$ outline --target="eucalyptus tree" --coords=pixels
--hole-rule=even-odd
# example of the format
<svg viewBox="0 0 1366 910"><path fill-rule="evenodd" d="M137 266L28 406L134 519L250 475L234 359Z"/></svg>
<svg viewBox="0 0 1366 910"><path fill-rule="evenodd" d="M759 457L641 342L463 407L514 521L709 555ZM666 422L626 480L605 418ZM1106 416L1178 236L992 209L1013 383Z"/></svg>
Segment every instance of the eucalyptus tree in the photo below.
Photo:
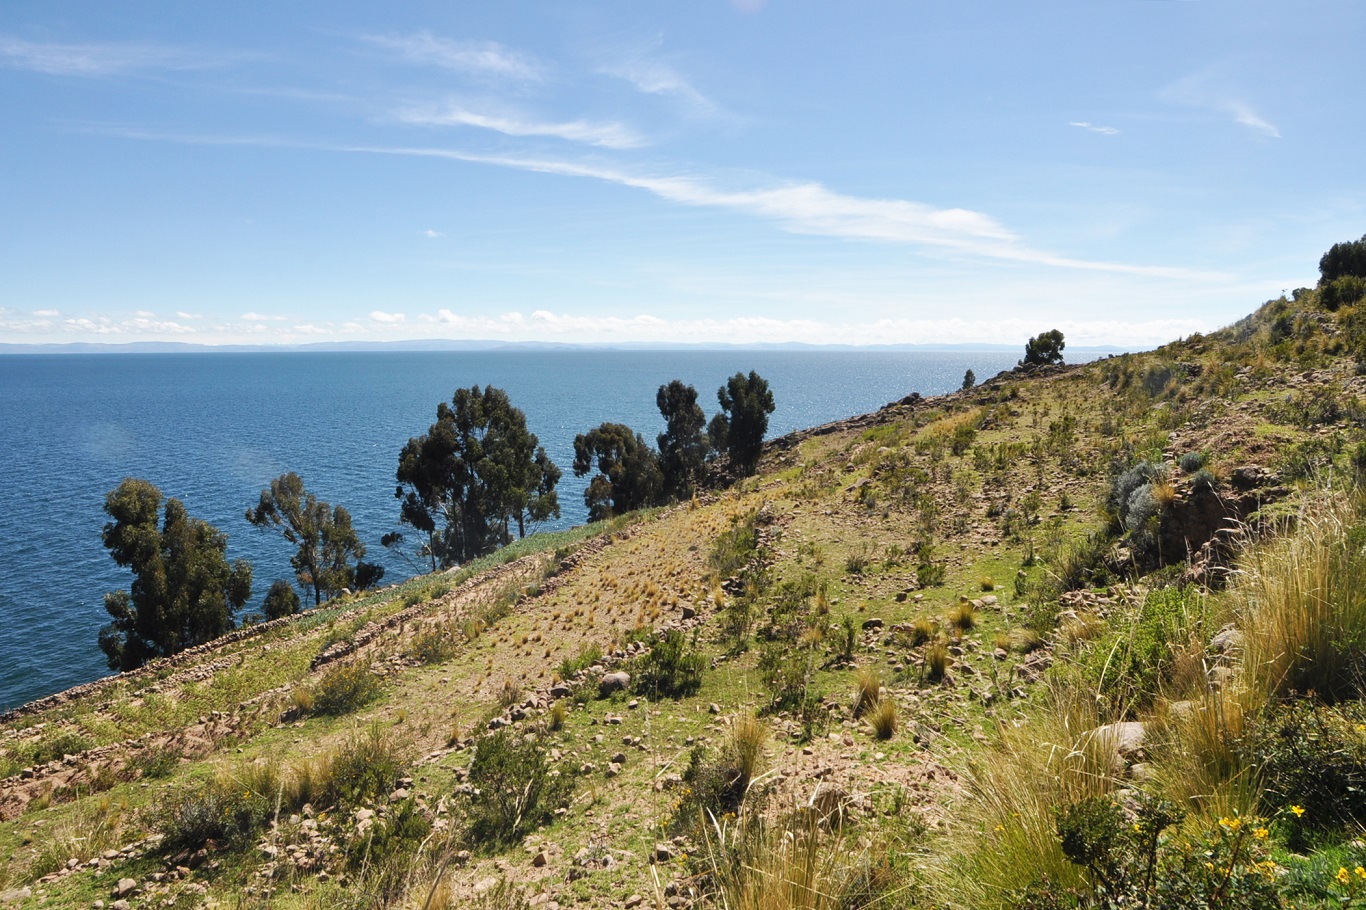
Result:
<svg viewBox="0 0 1366 910"><path fill-rule="evenodd" d="M400 502L400 521L424 536L417 553L436 569L465 563L511 541L514 527L519 538L526 535L528 528L561 514L555 489L562 474L546 454L536 435L528 430L524 412L512 405L506 392L491 386L482 388L457 389L450 404L439 403L436 421L423 436L411 438L400 452L395 496ZM405 536L399 532L384 535L385 546L400 546Z"/></svg>
<svg viewBox="0 0 1366 910"><path fill-rule="evenodd" d="M662 473L664 492L667 497L681 499L690 496L702 477L709 443L705 433L706 417L697 401L698 394L695 388L677 379L658 388L656 403L666 423L666 431L657 436L660 469Z"/></svg>
<svg viewBox="0 0 1366 910"><path fill-rule="evenodd" d="M775 409L775 400L767 382L753 370L747 375L738 372L719 388L717 394L721 412L714 416L708 428L712 446L716 452L728 455L733 468L742 475L752 474L756 468L767 429L769 416Z"/></svg>
<svg viewBox="0 0 1366 910"><path fill-rule="evenodd" d="M298 582L305 590L312 589L316 605L346 588L371 586L383 573L382 568L362 561L367 549L353 528L349 511L341 506L332 506L306 490L300 476L292 471L271 481L269 487L261 491L257 507L246 510L246 519L257 528L276 530L297 549L291 560Z"/></svg>
<svg viewBox="0 0 1366 910"><path fill-rule="evenodd" d="M144 479L127 478L106 497L104 509L112 520L103 526L102 542L118 565L131 569L134 579L129 589L105 594L105 608L113 620L100 631L99 642L111 669L125 671L216 638L233 628L232 611L241 608L250 597L252 566L241 559L229 565L226 556L227 536L203 520L191 518L180 499L167 499L162 513L163 493Z"/></svg>
<svg viewBox="0 0 1366 910"><path fill-rule="evenodd" d="M607 422L574 439L575 459L573 468L576 476L583 476L597 470L583 494L591 522L638 509L659 504L663 500L664 478L660 468L660 459L640 434L621 424Z"/></svg>

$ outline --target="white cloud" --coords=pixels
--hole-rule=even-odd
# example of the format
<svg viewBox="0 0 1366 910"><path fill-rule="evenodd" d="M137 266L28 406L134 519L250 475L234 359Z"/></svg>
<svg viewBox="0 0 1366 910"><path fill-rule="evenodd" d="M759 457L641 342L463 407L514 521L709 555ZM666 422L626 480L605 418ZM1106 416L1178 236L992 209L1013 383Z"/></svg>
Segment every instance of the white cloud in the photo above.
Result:
<svg viewBox="0 0 1366 910"><path fill-rule="evenodd" d="M327 330L312 324L300 324L292 327L293 331L298 334L316 336L325 336L331 333Z"/></svg>
<svg viewBox="0 0 1366 910"><path fill-rule="evenodd" d="M1230 116L1235 122L1266 138L1281 138L1281 133L1275 125L1263 117L1246 101L1241 97L1241 93L1225 86L1226 79L1217 71L1218 67L1209 67L1178 80L1162 90L1161 97L1170 102L1202 108Z"/></svg>
<svg viewBox="0 0 1366 910"><path fill-rule="evenodd" d="M410 62L441 67L480 75L523 80L535 80L541 77L539 66L530 58L491 41L462 41L438 37L424 30L408 36L366 36L365 40L379 47L395 52Z"/></svg>
<svg viewBox="0 0 1366 910"><path fill-rule="evenodd" d="M182 311L176 311L175 314L177 318L184 320L195 320L203 318L201 314L193 314Z"/></svg>
<svg viewBox="0 0 1366 910"><path fill-rule="evenodd" d="M62 320L60 330L68 334L87 335L185 335L196 331L190 327L171 321L165 321L136 315L127 319L115 319L109 316L75 317Z"/></svg>
<svg viewBox="0 0 1366 910"><path fill-rule="evenodd" d="M153 44L125 43L48 43L32 42L7 36L0 36L0 65L53 75L100 76L152 69L198 69L217 65L219 61L206 54Z"/></svg>
<svg viewBox="0 0 1366 910"><path fill-rule="evenodd" d="M60 311L53 309L42 309L33 311L33 315L39 317L48 317L48 318L60 316Z"/></svg>
<svg viewBox="0 0 1366 910"><path fill-rule="evenodd" d="M442 108L410 108L397 113L397 119L408 124L432 126L470 126L494 131L514 137L550 137L602 147L617 149L637 148L647 144L643 138L623 124L613 122L597 123L581 120L555 123L538 121L513 114L493 114L476 112L452 103Z"/></svg>
<svg viewBox="0 0 1366 910"><path fill-rule="evenodd" d="M423 236L434 239L445 236L442 232L431 229L427 229L419 233Z"/></svg>
<svg viewBox="0 0 1366 910"><path fill-rule="evenodd" d="M848 323L764 317L671 320L650 314L627 316L567 314L538 309L528 317L516 310L494 316L458 314L443 308L435 314L418 316L418 321L433 327L438 333L453 332L462 338L527 339L610 342L664 342L691 343L724 340L729 343L802 342L812 344L909 344L930 341L948 343L1016 344L1037 333L1037 318L975 319L949 318L925 319L885 319ZM1146 321L1093 320L1059 320L1055 322L1073 346L1104 343L1138 347L1158 344L1197 332L1208 332L1212 326L1197 319L1157 319Z"/></svg>
<svg viewBox="0 0 1366 910"><path fill-rule="evenodd" d="M261 314L254 312L242 313L241 319L251 322L285 321L286 317L282 316Z"/></svg>
<svg viewBox="0 0 1366 910"><path fill-rule="evenodd" d="M793 182L757 189L725 190L692 176L651 176L603 166L556 160L476 155L453 150L428 148L352 147L341 150L372 153L439 157L565 176L586 177L646 190L666 200L685 205L720 208L774 220L790 232L951 249L983 257L1069 269L1175 278L1208 278L1217 276L1186 269L1076 259L1029 248L1001 223L987 214L959 208L938 208L911 200L867 198L840 194L814 182Z"/></svg>
<svg viewBox="0 0 1366 910"><path fill-rule="evenodd" d="M1082 121L1074 121L1069 123L1070 126L1105 135L1117 135L1121 132L1115 127L1094 125L1088 122Z"/></svg>
<svg viewBox="0 0 1366 910"><path fill-rule="evenodd" d="M627 63L604 68L603 73L629 82L639 91L646 94L677 97L697 110L709 112L715 109L715 105L671 66L657 61L637 60Z"/></svg>
<svg viewBox="0 0 1366 910"><path fill-rule="evenodd" d="M156 317L153 312L142 310L134 312L132 315L139 318L146 319L150 319Z"/></svg>
<svg viewBox="0 0 1366 910"><path fill-rule="evenodd" d="M406 318L404 314L400 313L388 313L376 310L369 314L370 319L381 324L392 325L403 323Z"/></svg>

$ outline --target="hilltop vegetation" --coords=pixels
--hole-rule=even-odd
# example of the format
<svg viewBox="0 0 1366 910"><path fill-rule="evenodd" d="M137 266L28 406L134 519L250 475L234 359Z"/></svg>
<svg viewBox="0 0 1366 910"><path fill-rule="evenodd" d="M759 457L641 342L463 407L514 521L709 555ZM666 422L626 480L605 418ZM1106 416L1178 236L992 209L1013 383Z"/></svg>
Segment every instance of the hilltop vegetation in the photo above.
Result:
<svg viewBox="0 0 1366 910"><path fill-rule="evenodd" d="M0 739L0 891L12 906L455 907L1336 907L1366 905L1366 703L1366 497L1366 285L1351 245L1332 256L1319 287L1301 290L1216 333L1081 366L1040 365L766 443L750 477L668 507L632 511L568 533L531 536L478 561L261 625L6 716ZM679 438L692 439L698 420L682 399ZM688 465L688 446L659 443L673 465Z"/></svg>

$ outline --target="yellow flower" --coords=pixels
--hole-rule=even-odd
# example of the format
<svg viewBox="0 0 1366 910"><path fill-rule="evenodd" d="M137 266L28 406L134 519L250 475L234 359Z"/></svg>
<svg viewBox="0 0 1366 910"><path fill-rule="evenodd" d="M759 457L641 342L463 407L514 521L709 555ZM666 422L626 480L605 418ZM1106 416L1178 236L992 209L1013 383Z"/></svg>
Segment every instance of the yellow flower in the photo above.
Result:
<svg viewBox="0 0 1366 910"><path fill-rule="evenodd" d="M1344 886L1350 884L1350 877L1348 871L1345 867L1340 867L1336 876L1337 880Z"/></svg>
<svg viewBox="0 0 1366 910"><path fill-rule="evenodd" d="M1306 810L1302 807L1298 805L1291 805L1290 810L1297 818L1303 816Z"/></svg>
<svg viewBox="0 0 1366 910"><path fill-rule="evenodd" d="M1237 831L1241 824L1241 820L1237 818L1222 817L1219 821L1220 825L1228 828L1232 831Z"/></svg>
<svg viewBox="0 0 1366 910"><path fill-rule="evenodd" d="M999 824L995 826L995 832L1002 832L1005 830L1003 825Z"/></svg>
<svg viewBox="0 0 1366 910"><path fill-rule="evenodd" d="M1355 874L1361 879L1366 880L1366 868L1359 865L1354 870Z"/></svg>
<svg viewBox="0 0 1366 910"><path fill-rule="evenodd" d="M1269 830L1263 826L1254 830L1254 836L1259 839L1266 839L1269 835Z"/></svg>

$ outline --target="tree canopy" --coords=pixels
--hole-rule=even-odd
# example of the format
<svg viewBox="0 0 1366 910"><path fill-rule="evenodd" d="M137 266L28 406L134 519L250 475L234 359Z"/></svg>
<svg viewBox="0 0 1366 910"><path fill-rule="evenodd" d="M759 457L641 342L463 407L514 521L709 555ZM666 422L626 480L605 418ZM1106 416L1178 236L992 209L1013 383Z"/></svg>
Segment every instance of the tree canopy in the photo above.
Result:
<svg viewBox="0 0 1366 910"><path fill-rule="evenodd" d="M733 467L742 475L752 474L757 466L768 424L768 417L775 409L775 402L767 382L753 370L747 375L738 372L718 389L718 401L722 410L709 423L708 433L714 448L727 454Z"/></svg>
<svg viewBox="0 0 1366 910"><path fill-rule="evenodd" d="M1061 331L1054 329L1040 334L1030 339L1026 344L1025 355L1019 365L1050 365L1062 362L1065 345L1064 335Z"/></svg>
<svg viewBox="0 0 1366 910"><path fill-rule="evenodd" d="M573 468L576 476L584 476L596 469L598 473L592 478L584 494L590 521L595 521L637 509L655 505L662 501L664 482L659 459L640 434L619 423L604 423L587 433L577 435L574 441L575 459Z"/></svg>
<svg viewBox="0 0 1366 910"><path fill-rule="evenodd" d="M269 488L261 491L258 506L245 512L247 520L260 529L276 528L297 550L291 561L299 584L306 589L312 588L316 606L346 588L372 586L383 574L383 567L362 562L367 550L353 528L349 512L342 506L333 507L305 490L303 482L298 474L289 472L271 481Z"/></svg>
<svg viewBox="0 0 1366 910"><path fill-rule="evenodd" d="M691 496L702 475L708 450L708 440L704 431L706 420L703 410L697 402L698 394L695 388L677 379L657 389L657 405L666 423L666 431L657 436L660 469L662 473L664 492L667 497L681 499Z"/></svg>
<svg viewBox="0 0 1366 910"><path fill-rule="evenodd" d="M1319 264L1321 282L1325 284L1342 277L1351 277L1366 278L1366 234L1359 240L1334 244L1321 258Z"/></svg>
<svg viewBox="0 0 1366 910"><path fill-rule="evenodd" d="M147 480L128 478L106 497L104 511L113 519L103 527L102 542L118 565L131 569L135 577L129 589L111 592L105 595L105 608L113 620L99 633L99 643L112 670L132 670L155 658L167 656L218 637L233 628L232 610L241 608L251 596L251 565L240 559L230 566L226 557L227 536L204 521L189 517L180 499L166 499L162 525L157 525L164 494Z"/></svg>
<svg viewBox="0 0 1366 910"><path fill-rule="evenodd" d="M434 569L465 563L511 541L514 525L519 536L525 536L527 527L561 514L555 488L562 474L539 445L538 437L527 429L524 412L512 406L506 392L491 386L481 389L478 385L456 391L450 405L439 403L436 421L423 436L411 438L400 453L395 496L401 501L400 520L425 536L418 552ZM391 547L404 541L401 533L387 534L382 542Z"/></svg>

